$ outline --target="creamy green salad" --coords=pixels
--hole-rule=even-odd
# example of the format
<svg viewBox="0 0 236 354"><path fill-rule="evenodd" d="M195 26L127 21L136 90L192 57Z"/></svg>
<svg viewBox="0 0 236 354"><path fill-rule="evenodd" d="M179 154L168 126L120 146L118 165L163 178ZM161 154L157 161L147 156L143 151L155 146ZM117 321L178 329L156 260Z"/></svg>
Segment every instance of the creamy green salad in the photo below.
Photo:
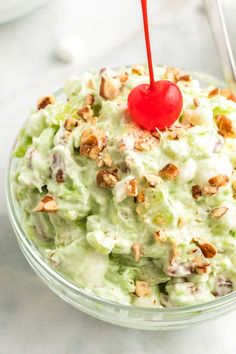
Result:
<svg viewBox="0 0 236 354"><path fill-rule="evenodd" d="M236 173L236 97L228 90L214 87L202 88L197 80L175 68L155 68L155 78L171 80L177 84L182 92L184 104L182 113L178 121L166 131L145 132L134 124L127 109L127 97L132 88L140 84L149 82L147 67L137 65L130 68L121 68L115 71L103 69L99 72L89 72L79 77L73 77L66 82L63 95L59 97L47 96L42 98L32 111L19 136L14 155L17 160L14 178L14 191L19 208L23 227L28 237L34 242L46 261L58 272L80 287L102 298L136 306L157 307L175 307L192 305L207 302L236 290Z"/></svg>

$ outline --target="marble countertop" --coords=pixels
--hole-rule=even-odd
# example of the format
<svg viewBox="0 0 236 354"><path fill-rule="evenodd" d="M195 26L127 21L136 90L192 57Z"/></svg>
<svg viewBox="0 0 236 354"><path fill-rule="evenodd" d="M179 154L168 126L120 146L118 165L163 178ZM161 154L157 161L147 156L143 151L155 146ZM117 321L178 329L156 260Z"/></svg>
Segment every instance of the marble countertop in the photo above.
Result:
<svg viewBox="0 0 236 354"><path fill-rule="evenodd" d="M101 354L141 354L148 353L171 354L197 354L201 353L216 354L235 354L234 344L236 320L236 311L210 322L199 324L187 329L169 332L144 332L122 328L98 321L76 310L61 300L46 287L32 271L20 251L8 219L4 194L4 176L10 149L19 128L26 117L30 106L43 94L53 92L55 88L60 87L68 75L76 74L93 67L116 66L122 64L144 62L145 57L143 37L140 24L140 13L137 0L121 0L117 1L101 0L51 0L43 7L23 18L0 27L0 117L2 126L0 130L0 354ZM207 72L222 77L221 68L204 12L201 6L201 0L190 1L180 0L150 0L153 53L156 62L165 63ZM77 34L84 42L86 53L86 60L82 57L75 62L67 64L55 58L55 49L59 40L72 33ZM224 6L231 38L235 38L236 30L234 19L236 4L234 0L224 0Z"/></svg>

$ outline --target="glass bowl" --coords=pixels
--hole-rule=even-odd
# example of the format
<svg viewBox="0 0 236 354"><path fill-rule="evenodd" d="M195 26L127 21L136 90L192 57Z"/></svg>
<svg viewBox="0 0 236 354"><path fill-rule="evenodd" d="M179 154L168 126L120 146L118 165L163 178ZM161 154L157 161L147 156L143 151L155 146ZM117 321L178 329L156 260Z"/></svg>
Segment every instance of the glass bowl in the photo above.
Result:
<svg viewBox="0 0 236 354"><path fill-rule="evenodd" d="M114 324L132 328L148 330L169 330L182 328L201 321L210 319L224 314L232 310L236 305L236 291L212 301L204 304L177 308L156 308L138 307L120 304L116 302L110 301L100 298L77 286L49 266L45 261L42 256L33 243L27 236L22 226L21 222L20 211L14 195L13 177L17 164L18 158L11 158L9 164L6 185L7 202L10 219L22 252L33 269L52 291L74 307L98 319ZM214 85L218 87L225 87L224 83L211 76L201 73L191 72L190 74L195 78L199 80L202 86ZM63 94L61 89L55 94L58 98Z"/></svg>

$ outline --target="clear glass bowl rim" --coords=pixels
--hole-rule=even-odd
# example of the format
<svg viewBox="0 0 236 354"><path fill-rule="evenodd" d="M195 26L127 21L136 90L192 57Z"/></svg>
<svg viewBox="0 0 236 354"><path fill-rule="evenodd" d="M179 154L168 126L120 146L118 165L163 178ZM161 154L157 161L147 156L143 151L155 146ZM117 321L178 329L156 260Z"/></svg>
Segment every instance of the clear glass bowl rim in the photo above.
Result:
<svg viewBox="0 0 236 354"><path fill-rule="evenodd" d="M19 216L16 211L15 204L16 203L13 191L13 186L11 182L12 178L12 173L14 169L14 163L17 159L12 157L10 153L10 157L6 177L6 195L8 211L11 223L18 238L18 242L23 244L30 255L44 270L48 274L68 290L78 294L78 296L82 297L94 303L100 304L113 309L124 310L136 314L134 315L140 314L140 316L147 314L160 315L180 315L191 313L212 311L231 304L236 301L236 291L224 296L203 304L182 307L162 308L142 307L123 304L113 301L104 299L99 297L94 294L90 293L84 289L77 286L72 282L57 272L47 264L40 253L27 236L21 224ZM221 88L226 86L225 82L219 80L213 76L204 73L185 70L187 72L197 79L205 82L209 85L211 84ZM53 94L57 97L61 95L63 91L60 89ZM14 150L15 143L12 150Z"/></svg>

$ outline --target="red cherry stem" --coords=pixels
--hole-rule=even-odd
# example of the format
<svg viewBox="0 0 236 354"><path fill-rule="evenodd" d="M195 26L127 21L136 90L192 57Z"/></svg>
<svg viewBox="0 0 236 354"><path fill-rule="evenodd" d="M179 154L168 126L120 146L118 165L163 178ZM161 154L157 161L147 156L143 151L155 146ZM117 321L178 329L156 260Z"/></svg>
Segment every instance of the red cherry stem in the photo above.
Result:
<svg viewBox="0 0 236 354"><path fill-rule="evenodd" d="M145 36L146 47L148 64L149 69L150 83L150 89L152 90L154 87L154 77L153 68L152 57L150 41L149 32L148 16L147 11L147 1L145 0L141 0L142 10L143 17L143 21Z"/></svg>

